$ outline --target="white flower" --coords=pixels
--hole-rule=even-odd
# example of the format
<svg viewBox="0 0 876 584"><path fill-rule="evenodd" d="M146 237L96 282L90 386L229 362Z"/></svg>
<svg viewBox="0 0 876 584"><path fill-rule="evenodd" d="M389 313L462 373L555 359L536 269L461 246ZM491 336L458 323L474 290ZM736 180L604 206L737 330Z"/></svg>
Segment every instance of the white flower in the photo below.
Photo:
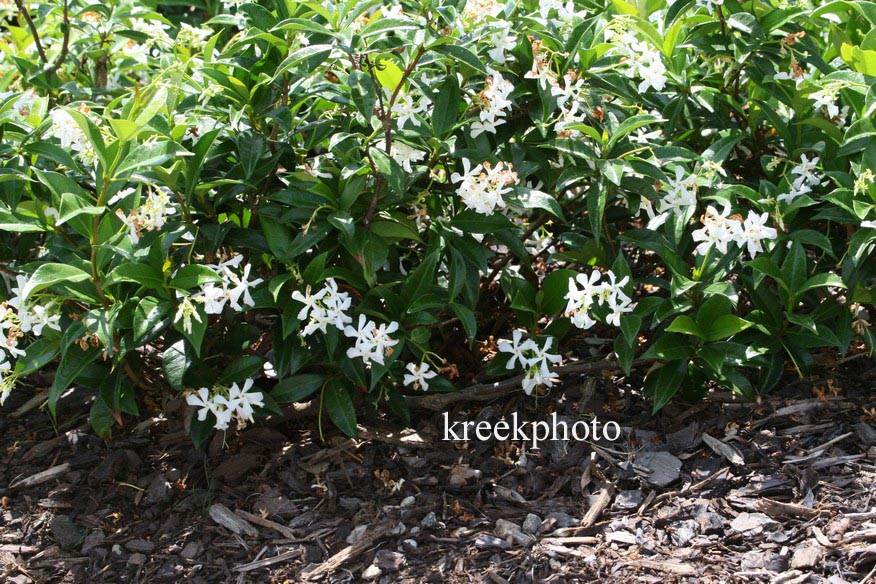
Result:
<svg viewBox="0 0 876 584"><path fill-rule="evenodd" d="M487 45L492 47L488 52L489 57L498 64L504 64L506 61L505 53L515 48L517 43L517 37L511 33L511 23L507 22L503 22L502 27L491 34L488 38Z"/></svg>
<svg viewBox="0 0 876 584"><path fill-rule="evenodd" d="M346 353L349 358L359 357L366 363L374 361L382 365L385 363L384 357L391 353L391 347L396 345L399 341L388 336L399 328L399 324L393 321L387 326L384 322L378 326L374 321L368 320L364 314L359 316L358 328L355 329L349 326L345 327L343 333L348 337L354 338L354 346L349 348Z"/></svg>
<svg viewBox="0 0 876 584"><path fill-rule="evenodd" d="M250 289L254 288L264 281L261 277L253 280L248 279L251 269L251 264L245 264L242 274L239 275L226 268L224 271L228 281L233 285L227 292L228 301L233 309L239 311L245 308L239 302L242 295L244 305L248 307L254 305L254 301L250 293Z"/></svg>
<svg viewBox="0 0 876 584"><path fill-rule="evenodd" d="M687 209L695 207L697 203L696 192L697 185L695 175L685 176L685 170L680 166L675 166L675 179L669 178L667 193L660 199L658 207L658 212L662 214L668 212L681 217Z"/></svg>
<svg viewBox="0 0 876 584"><path fill-rule="evenodd" d="M522 364L525 362L524 352L532 345L530 339L521 344L523 330L515 329L512 334L512 341L502 340L498 340L497 347L500 352L507 352L512 354L506 365L506 369L513 369L518 361Z"/></svg>
<svg viewBox="0 0 876 584"><path fill-rule="evenodd" d="M328 278L323 289L312 295L308 286L304 294L298 291L293 291L292 299L304 304L297 316L298 320L303 320L309 316L309 320L300 335L306 337L318 330L327 333L327 326L331 325L343 331L346 325L352 322L352 318L345 312L350 308L352 300L347 292L339 292L337 282L332 278Z"/></svg>
<svg viewBox="0 0 876 584"><path fill-rule="evenodd" d="M207 414L214 411L215 407L210 395L210 390L205 387L199 389L195 392L189 394L186 398L186 403L191 406L199 408L198 413L198 421L205 421Z"/></svg>
<svg viewBox="0 0 876 584"><path fill-rule="evenodd" d="M201 291L191 296L196 300L204 304L204 309L206 314L221 314L228 299L226 291L220 286L213 282L208 282L201 286Z"/></svg>
<svg viewBox="0 0 876 584"><path fill-rule="evenodd" d="M624 292L623 288L629 281L629 275L618 281L616 275L609 269L605 274L606 279L601 282L602 274L595 269L589 275L581 274L569 279L568 292L565 296L567 304L563 314L569 317L575 327L586 330L597 324L595 320L588 313L594 303L608 307L610 311L606 318L606 323L615 326L620 326L620 318L623 314L633 311L631 298Z"/></svg>
<svg viewBox="0 0 876 584"><path fill-rule="evenodd" d="M723 254L727 253L729 244L738 241L742 232L742 223L730 218L731 211L729 203L725 203L723 209L720 213L711 205L707 207L707 211L703 218L703 228L694 231L692 235L695 242L700 242L696 249L697 254L704 256L713 245Z"/></svg>
<svg viewBox="0 0 876 584"><path fill-rule="evenodd" d="M781 202L784 201L790 203L799 196L812 192L812 189L821 185L822 178L816 171L819 160L817 156L810 160L805 154L802 154L800 163L791 170L791 174L797 175L791 185L791 190L787 193L780 194L776 199Z"/></svg>
<svg viewBox="0 0 876 584"><path fill-rule="evenodd" d="M437 372L431 370L428 363L423 362L419 364L411 363L406 364L406 368L410 373L404 375L403 382L405 386L412 386L416 389L428 390L429 385L428 380L437 376Z"/></svg>
<svg viewBox="0 0 876 584"><path fill-rule="evenodd" d="M751 257L754 258L759 252L763 251L762 242L766 240L775 240L777 236L777 229L765 226L769 218L769 213L758 214L752 210L748 215L744 222L743 230L738 242L740 246L746 246Z"/></svg>
<svg viewBox="0 0 876 584"><path fill-rule="evenodd" d="M320 302L329 292L328 288L323 288L315 294L311 294L311 288L308 284L304 294L296 290L292 292L291 297L294 300L300 302L305 305L300 310L297 315L297 320L304 320L311 311L322 310L322 305Z"/></svg>
<svg viewBox="0 0 876 584"><path fill-rule="evenodd" d="M451 174L451 181L461 183L457 189L457 193L466 207L484 215L492 215L497 207L506 207L502 195L511 191L510 185L518 182L517 175L511 169L510 164L505 169L505 163L500 162L494 167L487 162L472 168L469 159L463 159L464 174L455 173Z"/></svg>
<svg viewBox="0 0 876 584"><path fill-rule="evenodd" d="M254 406L259 407L264 407L263 394L260 392L252 392L250 391L254 384L253 379L247 379L244 383L243 387L239 387L237 383L233 383L229 389L229 393L228 402L234 406L234 410L238 418L246 421L253 422Z"/></svg>
<svg viewBox="0 0 876 584"><path fill-rule="evenodd" d="M396 140L392 144L390 150L390 155L405 171L409 173L413 172L412 162L419 162L425 159L425 153ZM381 140L375 144L375 148L385 153L385 141Z"/></svg>
<svg viewBox="0 0 876 584"><path fill-rule="evenodd" d="M412 95L405 95L391 107L391 112L398 116L398 129L403 128L407 122L411 122L416 127L420 126L421 122L416 116L421 113L425 112L429 101L425 98L422 98L418 106L414 106Z"/></svg>

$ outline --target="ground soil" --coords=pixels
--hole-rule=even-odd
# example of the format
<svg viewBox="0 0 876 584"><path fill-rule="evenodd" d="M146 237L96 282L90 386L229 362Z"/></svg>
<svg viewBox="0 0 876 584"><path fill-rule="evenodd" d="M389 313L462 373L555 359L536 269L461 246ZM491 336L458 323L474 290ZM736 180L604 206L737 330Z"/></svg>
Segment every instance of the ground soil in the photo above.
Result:
<svg viewBox="0 0 876 584"><path fill-rule="evenodd" d="M458 443L441 441L442 413L415 410L413 430L364 411L358 440L345 438L326 421L322 440L315 419L274 419L218 437L202 449L194 449L184 430L185 407L176 399L151 408L144 402L140 419L125 417L108 442L93 435L87 424L89 395L75 391L61 401L56 426L43 408L13 415L35 392L15 391L0 416L0 582L301 582L306 581L375 582L873 582L876 571L876 383L869 375L867 358L799 380L789 375L778 392L753 404L716 391L701 401L674 400L656 417L636 390L641 380L598 375L571 379L538 400L517 392L491 403L454 403L450 418L494 421L515 412L529 419L555 412L564 420L615 420L625 431L619 441L552 441L535 450L497 441Z"/></svg>

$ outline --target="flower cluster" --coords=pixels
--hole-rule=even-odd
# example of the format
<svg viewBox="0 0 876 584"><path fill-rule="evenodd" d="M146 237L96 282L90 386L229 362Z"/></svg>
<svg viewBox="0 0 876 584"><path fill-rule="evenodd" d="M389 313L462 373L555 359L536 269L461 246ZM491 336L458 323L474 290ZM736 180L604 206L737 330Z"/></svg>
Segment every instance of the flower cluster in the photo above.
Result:
<svg viewBox="0 0 876 584"><path fill-rule="evenodd" d="M202 317L198 309L197 304L203 305L204 314L221 314L227 305L236 311L241 311L255 304L250 291L263 282L262 278L251 279L251 264L246 264L240 272L235 271L240 265L243 260L243 255L238 255L231 259L217 264L205 264L219 277L214 281L208 281L202 284L197 292L190 295L177 291L177 311L174 318L174 323L182 322L182 328L187 334L192 334L193 322L203 323Z"/></svg>
<svg viewBox="0 0 876 584"><path fill-rule="evenodd" d="M398 330L399 324L395 322L379 324L360 314L357 328L349 326L353 321L346 311L350 309L352 300L347 292L340 292L335 278L329 278L318 292L312 294L309 285L303 294L299 291L293 291L291 298L305 305L299 310L297 317L300 321L310 318L300 333L301 337L307 337L318 330L326 334L329 324L341 331L346 337L354 339L354 346L347 349L347 356L351 358L361 358L364 363L374 362L384 365L385 357L391 354L391 348L400 342L389 335Z"/></svg>
<svg viewBox="0 0 876 584"><path fill-rule="evenodd" d="M354 346L347 349L346 355L351 358L361 358L366 365L372 361L384 365L384 357L392 354L392 349L399 341L388 336L398 330L399 322L382 323L378 325L364 315L360 315L357 328L346 326L343 331L346 336L354 339Z"/></svg>
<svg viewBox="0 0 876 584"><path fill-rule="evenodd" d="M20 345L26 334L41 337L45 329L60 331L60 307L55 301L42 304L31 296L30 279L19 274L16 278L16 286L11 288L12 296L6 303L0 303L0 406L4 403L12 388L13 379L7 376L14 366L12 360L24 355L25 351Z"/></svg>
<svg viewBox="0 0 876 584"><path fill-rule="evenodd" d="M587 112L585 108L583 99L585 92L584 80L572 71L564 75L562 79L562 85L558 82L551 87L551 94L556 98L558 107L560 111L560 117L554 128L559 138L579 138L583 133L573 126L586 121Z"/></svg>
<svg viewBox="0 0 876 584"><path fill-rule="evenodd" d="M811 160L807 158L806 154L802 154L800 163L791 170L791 175L797 175L791 183L791 188L789 192L781 194L776 198L779 202L783 201L790 203L799 196L810 193L822 183L822 177L815 171L819 162L819 157L815 157Z"/></svg>
<svg viewBox="0 0 876 584"><path fill-rule="evenodd" d="M144 235L144 231L160 231L165 225L169 217L175 214L176 210L170 199L170 191L166 188L161 188L150 191L145 202L138 208L134 209L126 215L121 209L115 209L116 216L129 228L129 237L132 243L136 245ZM111 204L118 200L118 195L115 200L111 200Z"/></svg>
<svg viewBox="0 0 876 584"><path fill-rule="evenodd" d="M492 215L497 207L501 208L507 206L501 196L511 191L510 185L518 183L517 173L513 172L511 164L499 162L494 166L487 162L471 167L471 162L467 159L463 159L463 173L453 173L450 180L454 183L461 183L457 189L457 193L466 207L484 215Z"/></svg>
<svg viewBox="0 0 876 584"><path fill-rule="evenodd" d="M61 148L75 152L83 163L91 167L97 162L97 152L81 127L69 112L63 108L55 108L51 112L52 125L50 129L50 134L59 140ZM88 107L83 105L76 110L85 115L90 111Z"/></svg>
<svg viewBox="0 0 876 584"><path fill-rule="evenodd" d="M702 219L703 227L692 233L693 240L700 243L695 250L698 255L705 256L713 246L723 254L727 253L729 244L734 243L741 248L747 248L749 254L753 259L759 253L763 251L763 242L767 240L773 240L778 236L775 228L765 226L769 218L768 213L759 214L752 210L744 220L738 215L732 216L729 204L725 204L720 214L711 204Z"/></svg>
<svg viewBox="0 0 876 584"><path fill-rule="evenodd" d="M471 124L471 135L474 139L483 132L495 134L497 126L505 123L504 117L512 104L509 97L515 86L502 77L500 73L488 67L488 76L485 81L484 89L477 95L476 106L480 108L479 119Z"/></svg>
<svg viewBox="0 0 876 584"><path fill-rule="evenodd" d="M668 80L666 74L666 68L662 61L660 51L653 48L648 42L639 40L634 33L627 30L616 30L609 28L605 34L607 41L613 44L612 53L621 56L621 60L624 65L624 74L631 79L642 79L637 88L640 93L646 93L650 88L661 92L665 87Z"/></svg>
<svg viewBox="0 0 876 584"><path fill-rule="evenodd" d="M337 283L334 278L327 278L324 287L314 294L311 294L311 287L307 287L304 294L297 290L292 292L291 298L303 304L297 315L299 321L310 318L301 333L303 337L309 336L318 330L323 333L327 333L327 326L331 325L341 331L350 323L352 323L352 318L345 312L350 308L352 300L347 292L340 292Z"/></svg>
<svg viewBox="0 0 876 584"><path fill-rule="evenodd" d="M417 104L414 103L414 95L410 93L402 96L391 108L391 112L397 116L398 129L402 129L409 121L413 126L418 127L422 124L417 116L426 112L431 104L431 100L424 95L420 95Z"/></svg>
<svg viewBox="0 0 876 584"><path fill-rule="evenodd" d="M238 427L244 426L246 422L253 422L254 407L265 407L263 394L258 391L251 391L254 384L253 379L247 379L241 388L237 383L232 383L230 387L218 385L211 388L203 387L189 394L186 398L186 402L191 406L198 408L197 416L199 421L205 421L208 414L213 414L216 420L214 429L221 430L228 429L233 419L237 419Z"/></svg>
<svg viewBox="0 0 876 584"><path fill-rule="evenodd" d="M498 351L512 354L506 365L506 369L512 370L519 365L524 370L525 375L522 386L527 395L530 395L535 388L542 385L552 387L555 379L550 370L550 363L557 364L562 361L561 355L549 353L549 350L556 340L552 337L547 337L541 347L535 340L530 338L523 341L523 330L513 330L511 341L502 339L497 343Z"/></svg>
<svg viewBox="0 0 876 584"><path fill-rule="evenodd" d="M590 313L591 307L595 304L607 307L609 312L606 318L607 323L614 326L620 326L620 316L633 310L631 298L625 293L623 289L629 281L629 276L625 276L619 281L613 271L609 270L604 274L594 269L589 275L581 274L569 279L568 292L564 298L568 301L564 314L570 318L573 325L580 329L589 329L597 323Z"/></svg>

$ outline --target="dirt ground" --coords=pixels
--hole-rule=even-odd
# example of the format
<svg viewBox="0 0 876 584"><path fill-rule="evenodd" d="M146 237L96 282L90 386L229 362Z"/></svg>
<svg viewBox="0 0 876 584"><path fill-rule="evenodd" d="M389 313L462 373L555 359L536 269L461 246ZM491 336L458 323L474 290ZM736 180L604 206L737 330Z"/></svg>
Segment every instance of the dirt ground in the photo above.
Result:
<svg viewBox="0 0 876 584"><path fill-rule="evenodd" d="M194 450L183 429L184 409L177 399L162 406L162 414L126 419L109 442L92 435L86 422L90 396L77 391L61 400L57 428L39 407L17 412L35 393L13 392L0 418L0 582L23 584L31 582L495 582L876 582L876 383L863 358L840 367L800 381L789 375L782 390L758 403L745 403L719 391L692 405L676 400L655 417L636 389L640 381L603 376L572 378L537 401L518 392L491 403L457 403L450 410L452 420L496 420L515 412L529 420L555 411L562 420L614 420L625 430L617 442L553 441L529 451L516 442L442 442L443 422L440 412L414 411L415 429L405 430L395 421L362 414L359 441L343 437L326 422L322 442L315 420L275 419L216 438L203 450Z"/></svg>

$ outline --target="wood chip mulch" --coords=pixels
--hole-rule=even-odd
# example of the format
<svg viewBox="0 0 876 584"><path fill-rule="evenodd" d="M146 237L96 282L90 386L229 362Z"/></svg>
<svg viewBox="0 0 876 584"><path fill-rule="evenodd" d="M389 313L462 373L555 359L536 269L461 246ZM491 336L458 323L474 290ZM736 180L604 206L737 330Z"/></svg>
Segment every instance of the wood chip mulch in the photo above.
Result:
<svg viewBox="0 0 876 584"><path fill-rule="evenodd" d="M59 428L26 392L14 392L0 416L0 583L110 582L679 582L876 583L876 387L864 372L845 368L802 380L789 379L781 391L750 404L714 391L702 402L673 401L656 417L634 387L641 382L600 376L571 378L538 401L518 393L491 403L454 403L450 418L495 421L514 412L528 419L551 412L570 422L583 419L616 420L625 431L616 442L552 441L533 451L511 442L444 443L441 414L414 412L416 429L406 430L393 421L363 414L360 440L342 437L325 422L323 442L313 421L273 420L217 438L201 452L193 449L183 430L181 408L165 408L168 415L128 419L108 443L93 435L87 425L88 395L75 391L60 402Z"/></svg>

